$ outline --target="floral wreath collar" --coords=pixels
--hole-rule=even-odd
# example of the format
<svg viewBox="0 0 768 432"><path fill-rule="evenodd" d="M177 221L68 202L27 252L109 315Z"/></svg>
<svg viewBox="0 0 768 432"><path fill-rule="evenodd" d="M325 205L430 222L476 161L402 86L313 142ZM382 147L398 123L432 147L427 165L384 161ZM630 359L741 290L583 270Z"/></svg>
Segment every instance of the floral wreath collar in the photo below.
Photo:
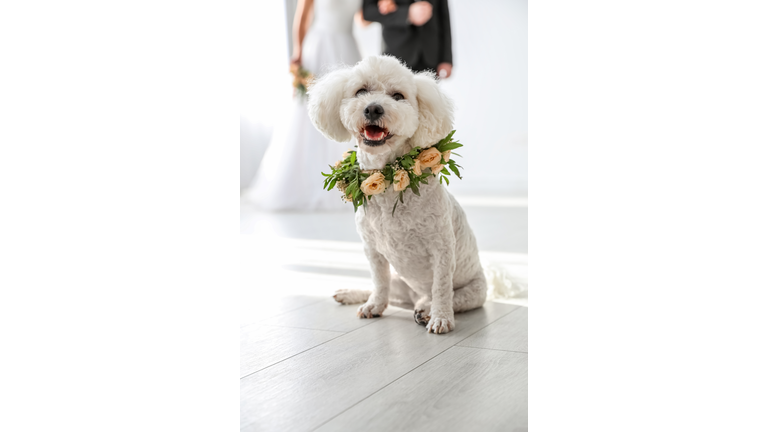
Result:
<svg viewBox="0 0 768 432"><path fill-rule="evenodd" d="M356 157L356 151L351 150L345 153L342 160L336 162L335 166L330 166L331 174L320 173L326 177L323 188L330 191L335 185L343 194L341 199L353 203L355 211L361 206L367 209L367 203L375 195L383 193L391 184L399 194L399 202L403 203L403 195L406 189L410 189L415 195L420 196L419 189L420 184L428 184L428 176L436 176L440 173L440 181L449 184L448 176L453 172L457 177L462 178L459 171L460 166L451 159L451 150L464 146L458 142L451 140L456 130L453 130L443 139L434 145L426 148L417 147L379 170L361 170ZM397 199L392 211L393 216L398 203Z"/></svg>

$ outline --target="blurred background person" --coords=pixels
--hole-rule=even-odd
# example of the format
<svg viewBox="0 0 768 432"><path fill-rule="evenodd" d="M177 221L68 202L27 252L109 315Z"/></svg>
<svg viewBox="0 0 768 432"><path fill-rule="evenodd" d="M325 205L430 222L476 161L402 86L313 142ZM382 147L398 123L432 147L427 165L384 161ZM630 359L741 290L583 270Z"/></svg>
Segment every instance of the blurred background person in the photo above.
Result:
<svg viewBox="0 0 768 432"><path fill-rule="evenodd" d="M408 0L364 0L363 9L363 16L365 20L381 23L383 29L384 53L393 55L401 59L414 71L431 70L443 79L451 76L453 63L450 19L447 0L412 1Z"/></svg>
<svg viewBox="0 0 768 432"><path fill-rule="evenodd" d="M276 128L252 185L243 197L258 208L264 210L348 210L337 191L324 191L319 180L321 171L328 171L328 166L338 160L351 144L331 141L322 136L310 122L306 107L306 96L300 91L295 91L290 113L285 113L289 121ZM299 0L293 22L293 54L290 61L291 70L303 69L318 78L330 68L341 64L354 65L361 58L353 33L354 16L360 11L360 0Z"/></svg>

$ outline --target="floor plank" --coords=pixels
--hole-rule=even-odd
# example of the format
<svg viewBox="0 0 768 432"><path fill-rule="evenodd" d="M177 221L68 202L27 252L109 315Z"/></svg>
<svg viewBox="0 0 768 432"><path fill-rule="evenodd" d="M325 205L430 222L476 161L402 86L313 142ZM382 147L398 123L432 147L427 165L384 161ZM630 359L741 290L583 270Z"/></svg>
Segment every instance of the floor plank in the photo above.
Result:
<svg viewBox="0 0 768 432"><path fill-rule="evenodd" d="M460 346L493 349L528 353L528 307L522 307L492 324L458 344Z"/></svg>
<svg viewBox="0 0 768 432"><path fill-rule="evenodd" d="M265 324L277 326L294 327L323 330L348 332L371 324L376 321L365 319L360 319L355 315L360 305L341 305L329 296L326 300L298 309L264 321ZM389 306L383 313L385 317L403 310Z"/></svg>
<svg viewBox="0 0 768 432"><path fill-rule="evenodd" d="M254 289L255 290L241 292L241 300L240 323L241 327L265 320L306 306L326 300L328 296L289 295L268 297Z"/></svg>
<svg viewBox="0 0 768 432"><path fill-rule="evenodd" d="M266 326L259 324L254 324L249 326L241 328L240 360L240 377L245 376L330 340L343 334L339 332L312 330Z"/></svg>
<svg viewBox="0 0 768 432"><path fill-rule="evenodd" d="M362 430L373 432L418 430L425 431L527 431L527 354L462 347L453 347L321 426L317 431L329 432L352 429L352 425L358 425Z"/></svg>
<svg viewBox="0 0 768 432"><path fill-rule="evenodd" d="M472 334L520 306L487 303L483 308L456 315L456 330L444 335L427 334L425 328L414 323L411 311L402 311L376 320L371 324L349 333L241 379L241 429L251 431L306 431L315 428Z"/></svg>

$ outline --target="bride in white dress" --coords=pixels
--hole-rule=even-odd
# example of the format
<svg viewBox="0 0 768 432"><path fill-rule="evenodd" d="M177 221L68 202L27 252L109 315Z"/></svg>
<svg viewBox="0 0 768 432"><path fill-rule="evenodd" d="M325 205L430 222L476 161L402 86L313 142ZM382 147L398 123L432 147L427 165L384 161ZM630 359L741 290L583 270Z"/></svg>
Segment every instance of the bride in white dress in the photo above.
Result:
<svg viewBox="0 0 768 432"><path fill-rule="evenodd" d="M337 190L323 191L323 177L320 172L330 172L328 165L334 164L346 150L352 147L353 143L339 143L326 139L310 122L304 97L296 95L291 106L290 119L275 131L250 189L243 196L261 210L352 210L351 206L343 202ZM339 64L353 65L361 59L353 34L354 15L361 7L361 0L299 0L294 21L294 48L291 62L299 65L318 77Z"/></svg>

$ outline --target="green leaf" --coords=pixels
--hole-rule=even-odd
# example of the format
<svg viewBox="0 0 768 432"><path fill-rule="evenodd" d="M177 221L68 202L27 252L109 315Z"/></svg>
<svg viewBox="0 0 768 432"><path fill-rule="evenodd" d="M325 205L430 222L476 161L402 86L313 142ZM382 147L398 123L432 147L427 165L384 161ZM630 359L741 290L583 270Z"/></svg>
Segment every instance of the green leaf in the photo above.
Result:
<svg viewBox="0 0 768 432"><path fill-rule="evenodd" d="M356 161L356 152L350 152L350 157L349 155L350 160L350 164L354 165Z"/></svg>
<svg viewBox="0 0 768 432"><path fill-rule="evenodd" d="M392 217L394 217L394 215L398 202L396 199L395 202L392 212Z"/></svg>
<svg viewBox="0 0 768 432"><path fill-rule="evenodd" d="M450 174L450 172L445 167L439 172L441 173L449 176Z"/></svg>
<svg viewBox="0 0 768 432"><path fill-rule="evenodd" d="M447 143L442 146L438 150L442 152L449 150L452 150L461 147L463 147L463 145L456 142L451 142L453 143Z"/></svg>
<svg viewBox="0 0 768 432"><path fill-rule="evenodd" d="M445 179L446 185L450 185L448 184L450 183L448 177L444 176L441 176L441 179Z"/></svg>
<svg viewBox="0 0 768 432"><path fill-rule="evenodd" d="M452 130L447 136L438 142L437 146L441 146L451 141L451 139L456 131L454 130ZM438 147L438 150L443 151L445 150L440 150Z"/></svg>
<svg viewBox="0 0 768 432"><path fill-rule="evenodd" d="M345 191L346 194L348 195L352 195L354 191L359 191L357 183L357 180L355 179L348 185Z"/></svg>
<svg viewBox="0 0 768 432"><path fill-rule="evenodd" d="M416 196L420 196L418 184L416 183L411 183L410 187Z"/></svg>
<svg viewBox="0 0 768 432"><path fill-rule="evenodd" d="M337 179L334 178L331 182L328 188L329 191L333 189L333 188L336 184L337 183Z"/></svg>
<svg viewBox="0 0 768 432"><path fill-rule="evenodd" d="M402 191L400 191L399 196L400 202L404 204L403 197L404 190Z"/></svg>
<svg viewBox="0 0 768 432"><path fill-rule="evenodd" d="M463 156L457 153L453 152L452 151L451 156L456 156L463 157Z"/></svg>
<svg viewBox="0 0 768 432"><path fill-rule="evenodd" d="M448 167L455 173L457 177L461 179L462 178L459 171L456 167L455 164L449 164Z"/></svg>

